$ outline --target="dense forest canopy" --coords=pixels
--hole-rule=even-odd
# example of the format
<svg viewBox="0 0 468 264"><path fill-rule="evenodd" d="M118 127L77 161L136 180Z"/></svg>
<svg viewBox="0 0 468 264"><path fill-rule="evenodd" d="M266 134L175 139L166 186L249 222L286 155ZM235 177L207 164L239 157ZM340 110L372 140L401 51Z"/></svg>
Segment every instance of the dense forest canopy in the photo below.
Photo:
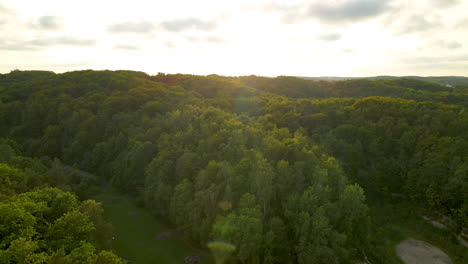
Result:
<svg viewBox="0 0 468 264"><path fill-rule="evenodd" d="M84 199L99 183L98 175L134 198L155 214L168 219L190 240L201 246L216 240L228 241L237 247L230 261L241 263L343 263L369 255L368 231L370 222L368 202L397 194L426 209L446 215L454 221L453 230L459 231L468 226L468 86L448 86L407 78L375 80L316 81L284 76L273 78L255 76L229 77L215 75L203 76L161 73L153 76L140 72L124 71L94 71L89 70L58 74L42 71L16 71L0 75L0 204L2 214L21 220L13 227L9 218L1 218L0 263L26 263L11 258L34 258L35 263L44 263L60 256L71 263L119 263L119 259L106 250L106 237L97 237L93 230L109 228L100 215L99 204ZM70 233L61 235L73 221L83 223ZM88 261L72 260L78 252L87 252Z"/></svg>
<svg viewBox="0 0 468 264"><path fill-rule="evenodd" d="M101 204L93 200L79 199L73 192L86 196L87 190L96 186L95 178L75 169L62 165L58 160L46 162L47 166L41 161L20 155L19 145L11 140L0 139L0 239L0 263L59 263L122 264L122 260L112 252L108 251L111 237L112 226L104 220Z"/></svg>
<svg viewBox="0 0 468 264"><path fill-rule="evenodd" d="M298 77L307 80L317 80L334 81L343 80L360 79L383 80L394 80L403 78L408 79L413 79L428 82L434 83L447 86L468 86L468 77L458 76L432 76L428 77L414 76L406 76L402 77L392 76L377 76L373 77Z"/></svg>

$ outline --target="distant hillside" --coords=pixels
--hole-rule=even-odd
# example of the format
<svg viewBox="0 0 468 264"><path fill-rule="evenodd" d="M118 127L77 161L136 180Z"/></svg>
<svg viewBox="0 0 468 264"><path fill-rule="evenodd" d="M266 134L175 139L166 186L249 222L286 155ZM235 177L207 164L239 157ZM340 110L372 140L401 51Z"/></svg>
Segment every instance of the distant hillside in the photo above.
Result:
<svg viewBox="0 0 468 264"><path fill-rule="evenodd" d="M329 81L338 81L356 79L368 79L391 80L395 79L404 78L415 79L428 82L432 82L444 85L459 86L468 86L468 77L458 76L445 76L431 77L409 76L404 76L400 77L396 76L386 76L364 77L337 77L328 76L324 77L298 77L307 80L315 80L320 81L318 80Z"/></svg>
<svg viewBox="0 0 468 264"><path fill-rule="evenodd" d="M454 104L467 106L468 102L468 86L449 86L431 82L416 79L391 77L378 79L364 78L351 78L347 80L343 77L325 77L325 79L316 78L310 79L282 76L274 78L270 78L255 76L246 76L233 78L223 77L235 82L240 82L244 86L250 87L263 92L294 98L361 98L371 96L381 96L420 101L427 101L440 102L446 104Z"/></svg>

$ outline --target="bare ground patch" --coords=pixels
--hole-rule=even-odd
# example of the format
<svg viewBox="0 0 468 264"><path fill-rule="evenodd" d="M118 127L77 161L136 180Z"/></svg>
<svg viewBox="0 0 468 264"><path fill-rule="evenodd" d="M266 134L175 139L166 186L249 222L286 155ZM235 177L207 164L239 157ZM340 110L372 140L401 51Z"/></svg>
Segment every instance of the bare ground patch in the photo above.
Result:
<svg viewBox="0 0 468 264"><path fill-rule="evenodd" d="M396 248L397 254L401 260L407 264L452 264L452 262L448 255L441 250L425 242L412 239L407 239L398 244Z"/></svg>

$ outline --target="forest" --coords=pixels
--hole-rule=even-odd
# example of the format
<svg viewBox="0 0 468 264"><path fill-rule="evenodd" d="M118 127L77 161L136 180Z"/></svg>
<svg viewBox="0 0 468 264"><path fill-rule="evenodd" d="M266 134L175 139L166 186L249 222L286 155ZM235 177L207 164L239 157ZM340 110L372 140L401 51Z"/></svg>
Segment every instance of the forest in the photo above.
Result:
<svg viewBox="0 0 468 264"><path fill-rule="evenodd" d="M59 74L46 71L14 71L0 76L0 263L125 263L112 248L112 221L104 217L102 204L92 199L108 183L153 215L168 222L193 245L203 249L211 241L225 241L235 248L226 263L363 263L394 263L376 240L386 234L376 208L403 204L408 207L408 214L418 212L450 219L448 226L450 234L466 233L468 225L468 85L449 86L411 78L359 79L336 81L313 80L284 76L274 78L255 76L230 77L215 75L163 74L152 75L133 71L78 71ZM452 246L451 256L454 263L468 263L467 248Z"/></svg>

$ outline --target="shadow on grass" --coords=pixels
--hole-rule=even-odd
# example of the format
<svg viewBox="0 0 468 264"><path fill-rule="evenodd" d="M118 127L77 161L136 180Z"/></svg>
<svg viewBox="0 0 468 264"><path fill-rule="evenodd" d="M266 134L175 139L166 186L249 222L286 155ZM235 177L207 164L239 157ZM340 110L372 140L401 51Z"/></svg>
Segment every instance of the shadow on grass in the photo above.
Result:
<svg viewBox="0 0 468 264"><path fill-rule="evenodd" d="M184 263L184 257L192 255L203 255L200 263L212 263L211 259L206 253L194 248L181 237L176 234L167 239L159 240L155 238L158 234L170 231L169 226L160 221L143 208L138 208L133 201L126 197L121 195L109 186L93 197L96 200L103 203L105 218L113 224L114 230L112 245L113 251L117 253L119 256L127 258L132 264L151 264L158 263L177 264Z"/></svg>

